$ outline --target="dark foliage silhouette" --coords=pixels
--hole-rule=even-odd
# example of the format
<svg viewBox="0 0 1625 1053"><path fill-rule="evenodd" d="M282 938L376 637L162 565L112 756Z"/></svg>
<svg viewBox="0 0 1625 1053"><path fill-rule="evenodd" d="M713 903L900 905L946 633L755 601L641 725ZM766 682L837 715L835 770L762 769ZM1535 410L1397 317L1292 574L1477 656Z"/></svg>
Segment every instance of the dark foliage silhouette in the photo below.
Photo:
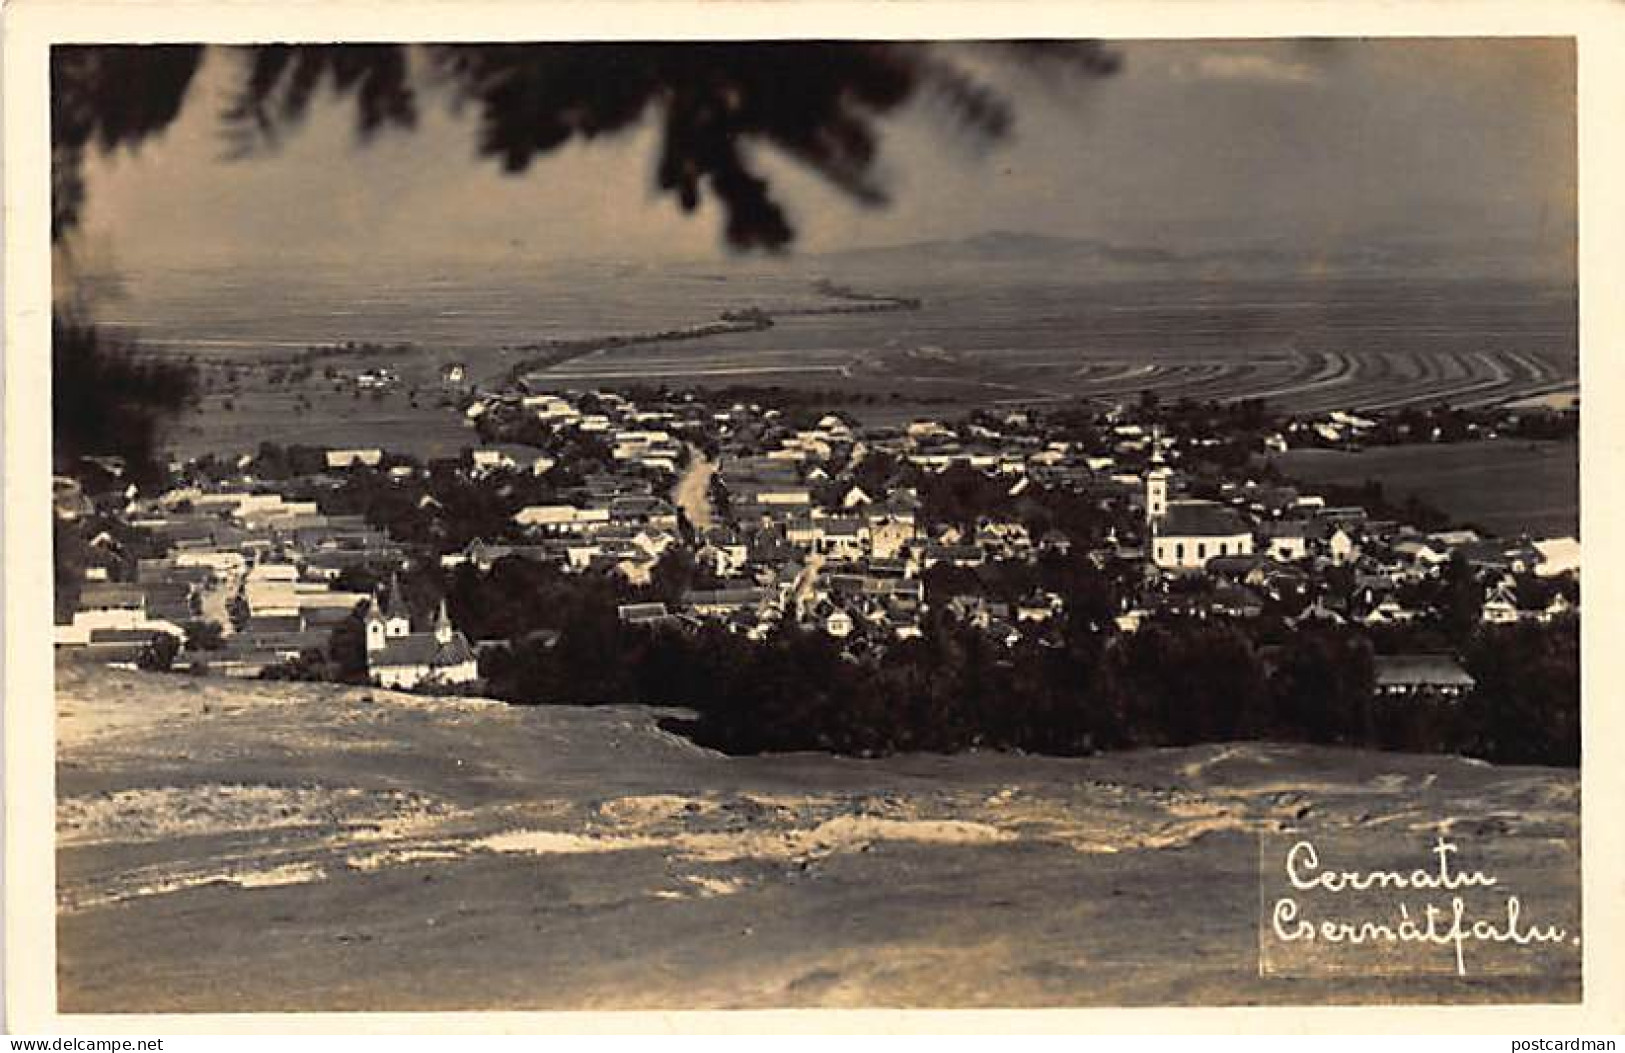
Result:
<svg viewBox="0 0 1625 1053"><path fill-rule="evenodd" d="M721 206L727 243L738 249L784 248L796 235L785 208L752 164L752 151L770 147L807 167L854 200L877 206L889 198L877 171L882 123L913 101L926 101L978 142L993 143L1008 135L1014 120L1010 103L978 70L978 63L1011 63L1063 77L1087 79L1109 75L1118 67L1115 53L1093 41L1013 41L985 43L778 41L772 42L473 44L419 46L421 62L406 45L271 45L240 49L240 82L222 120L238 155L272 145L303 120L324 88L354 106L358 133L363 140L387 128L412 128L426 94L444 95L455 109L474 111L477 153L516 173L572 140L592 140L652 120L661 128L656 185L691 213L708 194ZM54 234L59 238L76 225L84 198L80 172L86 149L133 148L179 116L205 50L195 46L71 46L52 49Z"/></svg>
<svg viewBox="0 0 1625 1053"><path fill-rule="evenodd" d="M477 153L516 174L571 140L592 140L652 120L661 128L656 186L692 213L708 195L720 205L726 243L737 249L783 249L796 235L784 206L752 166L752 151L767 146L794 159L855 200L877 206L888 199L877 170L881 124L911 101L927 98L980 142L994 142L1006 135L1013 122L1009 103L975 71L970 55L1092 79L1115 70L1115 55L1094 41L935 45L924 42L759 42L398 45L269 45L230 49L240 65L233 100L220 118L235 155L245 157L273 147L303 121L324 91L353 106L359 139L415 125L424 95L434 94L475 115ZM199 45L60 45L51 52L53 241L66 247L85 206L83 168L88 152L133 150L171 125L183 110L207 49ZM191 398L191 384L179 374L137 361L134 348L68 318L54 322L58 453L70 459L90 453L117 454L142 467L149 465L160 426Z"/></svg>
<svg viewBox="0 0 1625 1053"><path fill-rule="evenodd" d="M59 240L77 224L84 199L81 171L86 151L94 146L104 152L134 147L167 127L178 116L204 50L194 45L151 45L143 46L57 46L51 51L52 240Z"/></svg>
<svg viewBox="0 0 1625 1053"><path fill-rule="evenodd" d="M683 730L702 744L736 754L814 749L863 756L909 751L1008 749L1059 755L1246 739L1465 754L1500 763L1577 764L1579 756L1578 632L1575 620L1501 630L1479 626L1455 641L1479 687L1455 703L1381 702L1374 692L1373 646L1361 628L1328 625L1284 631L1266 624L1167 617L1125 637L1096 630L1088 617L1071 617L1044 641L1030 638L1007 650L976 629L939 613L926 617L921 638L891 644L882 660L853 660L827 635L786 625L755 641L711 623L695 629L652 629L618 623L615 604L650 600L650 595L606 579L565 574L556 568L509 557L484 575L466 565L442 582L454 620L477 638L509 641L480 658L488 694L518 703L645 703L687 707L696 714ZM1051 568L1044 573L1072 607L1113 586L1096 571L1093 583Z"/></svg>
<svg viewBox="0 0 1625 1053"><path fill-rule="evenodd" d="M134 346L89 324L59 313L53 317L52 337L55 458L59 470L71 470L86 456L115 456L124 459L128 476L138 482L151 478L159 471L158 446L163 422L196 398L196 372L184 363L142 357Z"/></svg>

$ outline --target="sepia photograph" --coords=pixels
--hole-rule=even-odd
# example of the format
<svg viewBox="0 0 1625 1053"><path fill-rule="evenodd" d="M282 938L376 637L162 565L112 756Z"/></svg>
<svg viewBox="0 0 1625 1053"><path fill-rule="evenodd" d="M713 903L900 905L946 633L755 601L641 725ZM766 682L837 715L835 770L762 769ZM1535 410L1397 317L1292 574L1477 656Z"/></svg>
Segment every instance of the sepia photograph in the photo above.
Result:
<svg viewBox="0 0 1625 1053"><path fill-rule="evenodd" d="M1579 1005L1587 995L1581 841L1579 64L1574 36L994 37L745 39L54 42L48 52L50 535L52 581L55 1009L60 1014Z"/></svg>

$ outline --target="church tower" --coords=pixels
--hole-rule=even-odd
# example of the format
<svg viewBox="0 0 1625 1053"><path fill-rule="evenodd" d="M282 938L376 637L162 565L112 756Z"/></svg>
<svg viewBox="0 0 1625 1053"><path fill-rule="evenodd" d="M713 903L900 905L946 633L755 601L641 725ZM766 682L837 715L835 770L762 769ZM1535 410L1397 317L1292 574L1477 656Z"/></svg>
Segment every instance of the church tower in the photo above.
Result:
<svg viewBox="0 0 1625 1053"><path fill-rule="evenodd" d="M375 600L369 607L364 623L366 650L370 653L378 652L384 650L387 645L387 633L385 621Z"/></svg>
<svg viewBox="0 0 1625 1053"><path fill-rule="evenodd" d="M384 611L384 618L386 635L390 638L406 637L411 631L410 614L397 576L392 579L388 604Z"/></svg>
<svg viewBox="0 0 1625 1053"><path fill-rule="evenodd" d="M1145 504L1148 527L1154 528L1166 515L1168 498L1168 469L1163 466L1157 466L1148 473L1146 480Z"/></svg>
<svg viewBox="0 0 1625 1053"><path fill-rule="evenodd" d="M1155 533L1158 525L1167 514L1170 471L1164 462L1162 454L1160 429L1153 429L1151 441L1152 451L1150 462L1145 478L1145 510L1148 535Z"/></svg>
<svg viewBox="0 0 1625 1053"><path fill-rule="evenodd" d="M445 600L441 598L434 627L434 634L437 641L443 645L451 643L453 628L449 617Z"/></svg>

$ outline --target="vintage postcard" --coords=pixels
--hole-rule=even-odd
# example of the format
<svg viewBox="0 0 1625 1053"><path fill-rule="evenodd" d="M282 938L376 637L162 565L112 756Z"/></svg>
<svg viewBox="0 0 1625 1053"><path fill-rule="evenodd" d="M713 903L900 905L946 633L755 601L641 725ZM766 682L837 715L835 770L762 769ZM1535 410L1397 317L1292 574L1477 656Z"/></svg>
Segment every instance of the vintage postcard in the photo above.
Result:
<svg viewBox="0 0 1625 1053"><path fill-rule="evenodd" d="M1452 1028L1618 1029L1620 719L1610 709L1609 626L1615 419L1606 298L1619 166L1606 157L1618 23L1589 4L1501 9L1303 5L1022 6L724 5L684 20L668 5L402 9L343 6L272 26L266 7L21 6L7 11L7 944L13 1015L40 1028L129 1026L139 1013L273 1031L307 1013L539 1012L538 1029L609 1011L1166 1010L1165 1027L1201 1027L1201 1011L1247 1006L1258 1028L1318 1026L1315 1008L1370 1007L1372 1027L1437 1027L1439 1007L1479 1007ZM1001 1016L999 1027L1089 1027L1110 1016Z"/></svg>

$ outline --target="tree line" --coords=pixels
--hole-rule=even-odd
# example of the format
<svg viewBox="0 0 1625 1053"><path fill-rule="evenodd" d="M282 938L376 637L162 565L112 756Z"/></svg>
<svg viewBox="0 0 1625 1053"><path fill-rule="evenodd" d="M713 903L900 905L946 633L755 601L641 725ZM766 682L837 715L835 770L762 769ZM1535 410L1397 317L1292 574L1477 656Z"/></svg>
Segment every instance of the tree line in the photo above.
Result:
<svg viewBox="0 0 1625 1053"><path fill-rule="evenodd" d="M647 591L509 558L485 574L463 567L445 583L453 617L476 638L510 640L481 658L488 694L520 704L640 703L686 707L696 715L682 730L701 744L733 753L821 750L854 755L997 748L1067 756L1105 750L1249 739L1466 754L1501 763L1579 764L1578 622L1570 617L1548 625L1478 626L1456 640L1477 689L1460 701L1386 700L1374 693L1374 642L1361 628L1337 625L1285 627L1279 620L1156 618L1135 634L1112 634L1099 625L1115 585L1074 565L1049 583L1067 592L1068 614L1055 630L1008 648L939 612L926 617L920 638L890 642L882 655L855 659L828 635L784 624L755 641L711 622L696 629L639 627L620 623L614 605L648 598Z"/></svg>

